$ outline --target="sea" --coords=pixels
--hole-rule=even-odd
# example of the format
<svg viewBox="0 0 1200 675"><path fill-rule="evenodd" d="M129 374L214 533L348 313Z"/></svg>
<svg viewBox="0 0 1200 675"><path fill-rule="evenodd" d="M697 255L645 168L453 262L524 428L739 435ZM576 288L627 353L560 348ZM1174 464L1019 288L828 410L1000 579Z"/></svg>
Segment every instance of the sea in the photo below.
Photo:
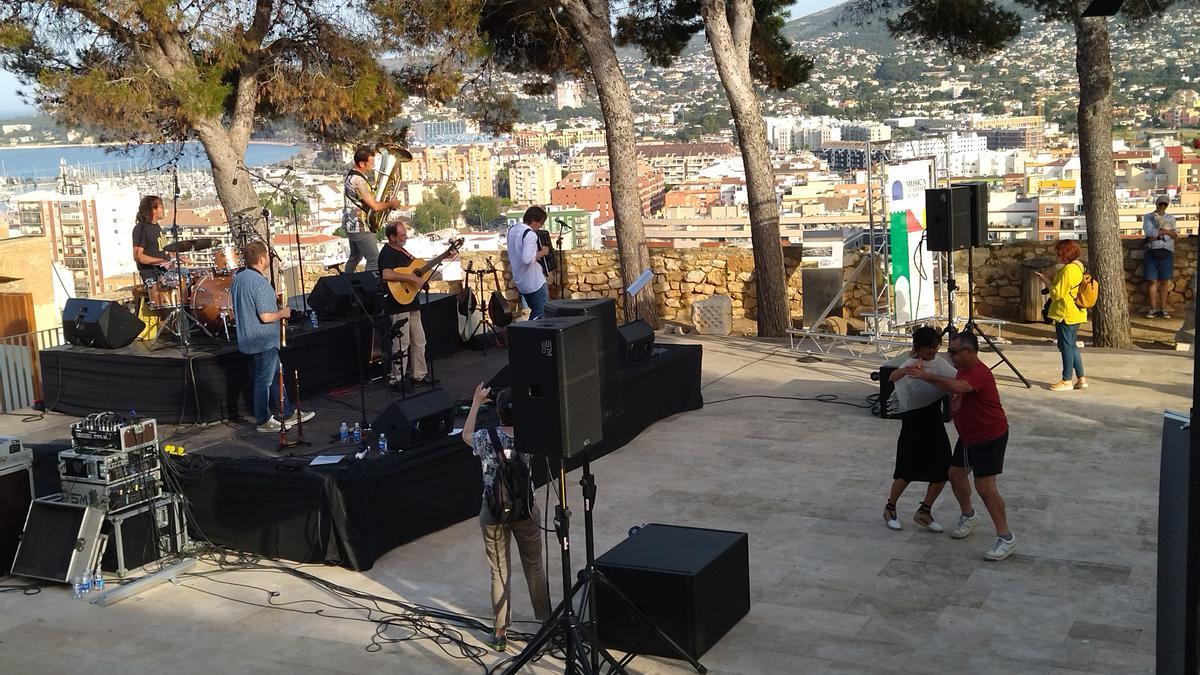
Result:
<svg viewBox="0 0 1200 675"><path fill-rule="evenodd" d="M133 172L162 170L172 146L146 145L127 149L123 146L65 146L0 147L0 177L27 180L58 177L61 161L90 175L109 175ZM244 161L247 166L262 166L286 161L306 148L303 144L252 143L248 147ZM197 142L186 143L178 162L180 170L206 170L210 166L202 146Z"/></svg>

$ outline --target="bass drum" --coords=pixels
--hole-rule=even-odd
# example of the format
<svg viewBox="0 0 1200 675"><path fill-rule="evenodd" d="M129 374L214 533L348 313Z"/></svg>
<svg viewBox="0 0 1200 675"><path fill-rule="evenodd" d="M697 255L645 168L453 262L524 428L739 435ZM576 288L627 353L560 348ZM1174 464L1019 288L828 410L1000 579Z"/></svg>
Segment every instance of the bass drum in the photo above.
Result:
<svg viewBox="0 0 1200 675"><path fill-rule="evenodd" d="M197 321L214 333L224 333L227 328L232 328L235 322L231 295L232 275L220 275L205 278L192 286L191 301L192 312Z"/></svg>

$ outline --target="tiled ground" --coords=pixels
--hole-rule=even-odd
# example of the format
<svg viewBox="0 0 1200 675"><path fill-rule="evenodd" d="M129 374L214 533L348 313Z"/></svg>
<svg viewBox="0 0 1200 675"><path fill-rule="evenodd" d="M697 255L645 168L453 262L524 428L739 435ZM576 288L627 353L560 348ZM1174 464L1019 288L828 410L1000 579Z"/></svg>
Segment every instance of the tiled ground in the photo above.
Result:
<svg viewBox="0 0 1200 675"><path fill-rule="evenodd" d="M980 558L990 542L990 523L962 542L906 525L920 495L914 488L899 503L905 530L889 532L879 518L891 472L898 422L879 420L860 408L825 403L754 398L720 403L657 423L624 449L597 462L596 536L599 552L621 541L630 525L654 521L747 531L750 539L752 611L702 659L713 673L1126 673L1153 671L1158 463L1162 410L1190 408L1191 360L1187 355L1158 351L1108 353L1085 350L1091 388L1084 392L1052 393L1043 387L1057 378L1057 353L1052 349L1013 347L1009 356L1040 387L1027 391L1002 367L997 372L1013 432L1001 486L1019 547L1015 558L990 564ZM235 572L208 578L192 577L106 609L79 603L58 587L34 596L0 593L0 650L4 672L339 672L470 673L482 669L427 642L395 644L368 653L374 626L247 604L267 602L263 592L219 582L234 582L278 590L277 604L330 597L293 579L264 572ZM345 585L478 615L488 613L488 574L476 523L467 521L387 554L365 575L327 567L307 569ZM704 395L708 401L749 394L811 397L829 392L857 404L875 389L865 363L834 361L803 363L779 345L749 340L705 338ZM677 662L638 659L634 672L682 672ZM955 515L949 490L934 509L944 523ZM516 618L530 618L528 599L516 584ZM561 664L545 660L534 672L561 672ZM554 595L559 595L556 552L550 563ZM318 605L306 602L289 608L313 611Z"/></svg>

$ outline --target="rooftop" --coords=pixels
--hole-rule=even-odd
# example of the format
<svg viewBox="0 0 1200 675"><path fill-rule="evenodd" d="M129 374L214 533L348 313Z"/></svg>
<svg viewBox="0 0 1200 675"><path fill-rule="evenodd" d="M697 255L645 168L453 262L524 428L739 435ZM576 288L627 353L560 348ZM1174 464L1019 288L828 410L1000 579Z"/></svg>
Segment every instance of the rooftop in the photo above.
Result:
<svg viewBox="0 0 1200 675"><path fill-rule="evenodd" d="M701 661L714 673L900 672L1129 673L1154 669L1158 482L1161 412L1190 408L1192 358L1172 352L1084 350L1091 386L1086 392L1050 393L1044 386L1057 378L1060 357L1052 347L1009 347L1006 354L1036 386L1024 389L1004 365L995 370L1012 429L1005 471L999 482L1020 547L1010 560L990 564L980 557L991 541L988 519L965 541L920 530L908 522L924 487L912 486L899 503L905 530L891 533L880 523L900 422L877 419L859 405L876 390L868 363L828 360L802 364L784 344L750 339L702 337L705 409L660 421L622 449L593 464L598 486L595 517L598 554L623 541L630 526L654 521L749 532L752 609ZM53 586L34 596L0 593L0 640L10 672L101 673L326 672L474 673L480 667L427 641L391 642L371 652L375 624L316 616L346 613L318 603L338 602L293 577L258 570L183 578L106 609L71 600L68 590ZM471 519L389 552L368 573L305 565L305 572L358 589L481 616L489 612L488 573L476 523ZM492 350L487 358L468 351L437 362L438 376L449 382L470 382L500 367L503 357ZM0 423L0 432L44 440L61 415L24 423L15 415ZM321 399L314 438L346 413L336 401ZM678 662L640 658L632 666L639 673L685 673ZM518 574L513 587L515 621L531 619L529 600ZM948 490L933 508L943 524L953 520L955 507ZM552 552L549 573L554 600L561 597L557 552ZM562 672L561 662L543 658L529 673ZM833 394L842 405L813 401L814 396ZM578 490L570 479L572 505L580 508ZM754 395L808 399L735 398Z"/></svg>

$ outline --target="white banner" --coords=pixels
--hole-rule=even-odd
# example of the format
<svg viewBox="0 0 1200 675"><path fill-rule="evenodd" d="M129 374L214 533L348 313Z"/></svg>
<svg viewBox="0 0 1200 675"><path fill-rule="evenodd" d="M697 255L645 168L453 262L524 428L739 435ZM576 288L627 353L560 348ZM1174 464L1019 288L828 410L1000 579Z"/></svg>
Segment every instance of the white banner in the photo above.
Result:
<svg viewBox="0 0 1200 675"><path fill-rule="evenodd" d="M932 179L933 166L930 160L917 160L894 165L885 165L885 209L887 216L891 266L890 275L894 300L893 305L896 322L900 324L933 317L936 310L933 259L925 243L925 191L933 186Z"/></svg>

